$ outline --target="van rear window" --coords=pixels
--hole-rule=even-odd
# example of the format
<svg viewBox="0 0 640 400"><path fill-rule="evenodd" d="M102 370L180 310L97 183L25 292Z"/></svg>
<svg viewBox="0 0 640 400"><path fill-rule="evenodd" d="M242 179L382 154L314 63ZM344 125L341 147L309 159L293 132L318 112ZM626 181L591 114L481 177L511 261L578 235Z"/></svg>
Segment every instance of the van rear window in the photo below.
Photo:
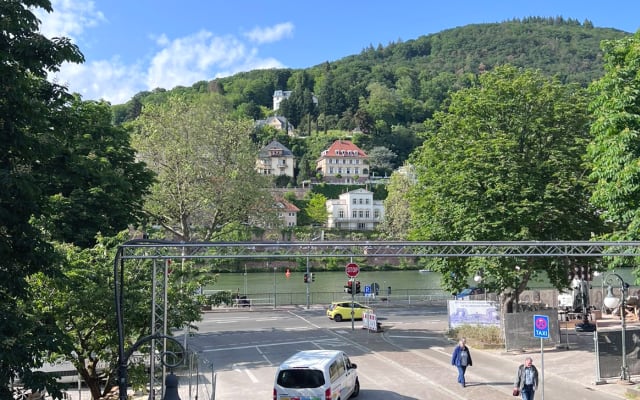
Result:
<svg viewBox="0 0 640 400"><path fill-rule="evenodd" d="M325 384L323 372L319 370L311 369L288 369L286 370L281 370L278 375L277 380L277 384L282 387L289 388L314 388L322 386Z"/></svg>

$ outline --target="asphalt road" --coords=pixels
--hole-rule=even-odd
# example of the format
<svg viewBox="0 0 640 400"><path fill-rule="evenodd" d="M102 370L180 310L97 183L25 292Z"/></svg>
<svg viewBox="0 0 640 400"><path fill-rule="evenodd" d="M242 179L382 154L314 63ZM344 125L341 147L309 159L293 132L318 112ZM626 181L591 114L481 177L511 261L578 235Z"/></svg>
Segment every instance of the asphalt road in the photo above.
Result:
<svg viewBox="0 0 640 400"><path fill-rule="evenodd" d="M455 343L444 337L447 326L446 307L426 307L377 308L376 313L383 326L383 333L374 333L361 329L361 322L344 321L337 323L325 317L325 309L321 307L253 310L236 310L206 313L198 331L190 336L188 345L212 366L215 373L215 400L248 399L271 399L274 376L278 365L295 352L306 349L340 349L346 352L358 366L361 388L359 399L375 400L450 399L498 400L511 398L512 381L517 367L524 359L525 354L508 354L493 350L472 350L474 366L468 369L466 389L456 384L456 370L450 363L450 355ZM589 383L589 377L594 375L593 354L589 355L589 349L579 349L574 346L573 350L564 351L552 350L544 354L532 353L534 360L544 373L544 390L540 389L535 399L608 400L624 398L624 389L612 385L596 386ZM182 400L190 398L182 394Z"/></svg>

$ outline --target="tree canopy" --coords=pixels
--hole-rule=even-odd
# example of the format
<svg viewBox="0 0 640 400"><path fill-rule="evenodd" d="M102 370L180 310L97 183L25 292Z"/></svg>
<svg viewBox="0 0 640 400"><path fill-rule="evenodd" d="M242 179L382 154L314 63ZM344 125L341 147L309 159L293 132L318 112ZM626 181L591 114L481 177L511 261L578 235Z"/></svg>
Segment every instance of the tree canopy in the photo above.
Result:
<svg viewBox="0 0 640 400"><path fill-rule="evenodd" d="M118 246L130 238L127 230L111 237L98 236L96 245L87 249L68 244L59 243L56 247L63 256L61 264L61 277L51 278L38 273L30 279L33 296L31 312L41 320L46 321L57 331L56 341L60 344L60 348L47 354L50 362L68 361L72 363L95 399L105 397L117 383L118 351L118 334L116 328L116 314L113 299L113 260ZM128 261L122 277L127 291L122 308L126 310L124 327L125 343L129 346L151 333L152 266L150 261ZM206 267L201 265L194 268L193 263L188 263L184 270L177 270L169 275L167 325L171 327L181 327L190 322L200 319L201 302L197 296L185 296L184 293L194 293L199 287L215 282L215 275L208 272ZM143 382L136 382L137 374L132 374L132 385L144 387L149 378L143 373L139 375ZM129 369L144 371L145 366L142 362L130 364ZM162 264L156 268L162 271Z"/></svg>
<svg viewBox="0 0 640 400"><path fill-rule="evenodd" d="M81 247L91 247L95 242L95 237L98 232L106 236L113 235L138 221L142 215L143 198L153 180L153 175L143 163L136 161L136 155L130 143L130 132L122 127L113 125L111 107L107 102L83 101L77 96L71 103L65 115L67 120L59 128L56 141L57 153L47 165L49 170L61 172L51 176L44 189L49 198L46 205L47 217L40 220L40 224L54 240L75 244Z"/></svg>
<svg viewBox="0 0 640 400"><path fill-rule="evenodd" d="M591 200L592 204L597 207L603 220L612 225L613 232L606 236L612 240L640 240L640 72L640 31L633 36L615 41L603 42L605 65L605 75L591 85L590 89L594 96L590 106L593 117L591 128L592 140L588 148L587 159L592 167L591 178L595 183Z"/></svg>
<svg viewBox="0 0 640 400"><path fill-rule="evenodd" d="M594 208L590 206L587 173L581 159L588 141L587 96L577 85L565 85L554 79L546 78L539 72L504 66L479 76L476 84L453 94L448 109L437 113L429 125L424 143L413 157L418 179L409 196L413 216L410 238L417 240L584 240L601 230ZM566 287L566 271L550 266L549 260L530 259L524 260L499 260L492 264L497 276L506 278L497 289L501 294L507 286L524 288L532 275L542 270L546 271L551 283L559 287ZM444 274L452 287L461 286L465 278L481 267L459 263L443 263Z"/></svg>
<svg viewBox="0 0 640 400"><path fill-rule="evenodd" d="M174 239L184 241L209 240L227 225L263 218L273 210L273 200L268 191L269 181L254 170L257 148L250 139L253 125L251 121L231 119L228 107L219 95L207 94L195 99L174 95L166 103L146 106L135 124L137 131L134 142L139 155L158 176L145 203L145 210L153 223L160 224Z"/></svg>
<svg viewBox="0 0 640 400"><path fill-rule="evenodd" d="M55 274L56 258L44 232L31 224L32 218L45 218L47 197L43 189L51 177L60 174L59 170L49 168L50 160L57 155L55 131L67 120L68 103L72 99L63 86L46 81L47 73L56 71L63 62L82 63L83 57L78 48L67 38L48 39L39 33L39 21L32 10L39 8L51 13L51 4L49 0L9 1L0 2L0 101L0 179L2 186L0 193L0 281L2 285L0 292L0 357L0 398L11 398L11 383L19 374L26 387L43 387L45 377L32 371L41 365L39 355L48 350L55 350L59 345L52 339L54 332L47 323L33 318L29 306L27 278L34 273Z"/></svg>

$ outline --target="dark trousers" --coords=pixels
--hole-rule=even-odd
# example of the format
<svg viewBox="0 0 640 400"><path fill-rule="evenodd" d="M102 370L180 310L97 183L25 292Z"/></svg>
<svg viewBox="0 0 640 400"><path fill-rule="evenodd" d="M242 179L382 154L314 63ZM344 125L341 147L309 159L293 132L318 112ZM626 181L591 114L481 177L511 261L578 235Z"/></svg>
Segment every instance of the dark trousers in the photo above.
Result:
<svg viewBox="0 0 640 400"><path fill-rule="evenodd" d="M466 384L465 379L466 366L457 366L458 372L458 383L459 383L464 386Z"/></svg>
<svg viewBox="0 0 640 400"><path fill-rule="evenodd" d="M534 400L534 395L535 391L533 385L524 385L524 386L521 392L522 398L522 400Z"/></svg>

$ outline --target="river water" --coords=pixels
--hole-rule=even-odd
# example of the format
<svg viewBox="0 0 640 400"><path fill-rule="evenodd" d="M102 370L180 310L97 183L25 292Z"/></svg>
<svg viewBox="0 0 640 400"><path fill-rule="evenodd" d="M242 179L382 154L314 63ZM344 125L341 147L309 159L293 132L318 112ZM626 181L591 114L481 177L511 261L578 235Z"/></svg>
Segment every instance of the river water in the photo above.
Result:
<svg viewBox="0 0 640 400"><path fill-rule="evenodd" d="M270 267L270 272L238 272L220 273L215 284L206 288L208 291L227 291L256 300L256 303L264 302L273 304L274 300L278 304L288 304L323 303L344 299L350 296L344 292L344 287L347 283L348 279L344 271L331 271L313 272L316 281L304 284L304 272L288 270L284 267ZM415 270L401 270L399 271L360 271L356 279L361 282L362 297L367 286L379 288L378 296L387 296L391 293L390 297L405 298L433 295L451 295L441 288L441 275L436 272L422 272ZM544 276L529 282L529 289L547 289L552 288ZM630 269L615 271L628 283L634 287L634 279ZM590 285L595 289L602 286L603 280L603 275L594 278ZM476 286L472 276L467 279L467 286ZM614 279L613 286L618 285Z"/></svg>

